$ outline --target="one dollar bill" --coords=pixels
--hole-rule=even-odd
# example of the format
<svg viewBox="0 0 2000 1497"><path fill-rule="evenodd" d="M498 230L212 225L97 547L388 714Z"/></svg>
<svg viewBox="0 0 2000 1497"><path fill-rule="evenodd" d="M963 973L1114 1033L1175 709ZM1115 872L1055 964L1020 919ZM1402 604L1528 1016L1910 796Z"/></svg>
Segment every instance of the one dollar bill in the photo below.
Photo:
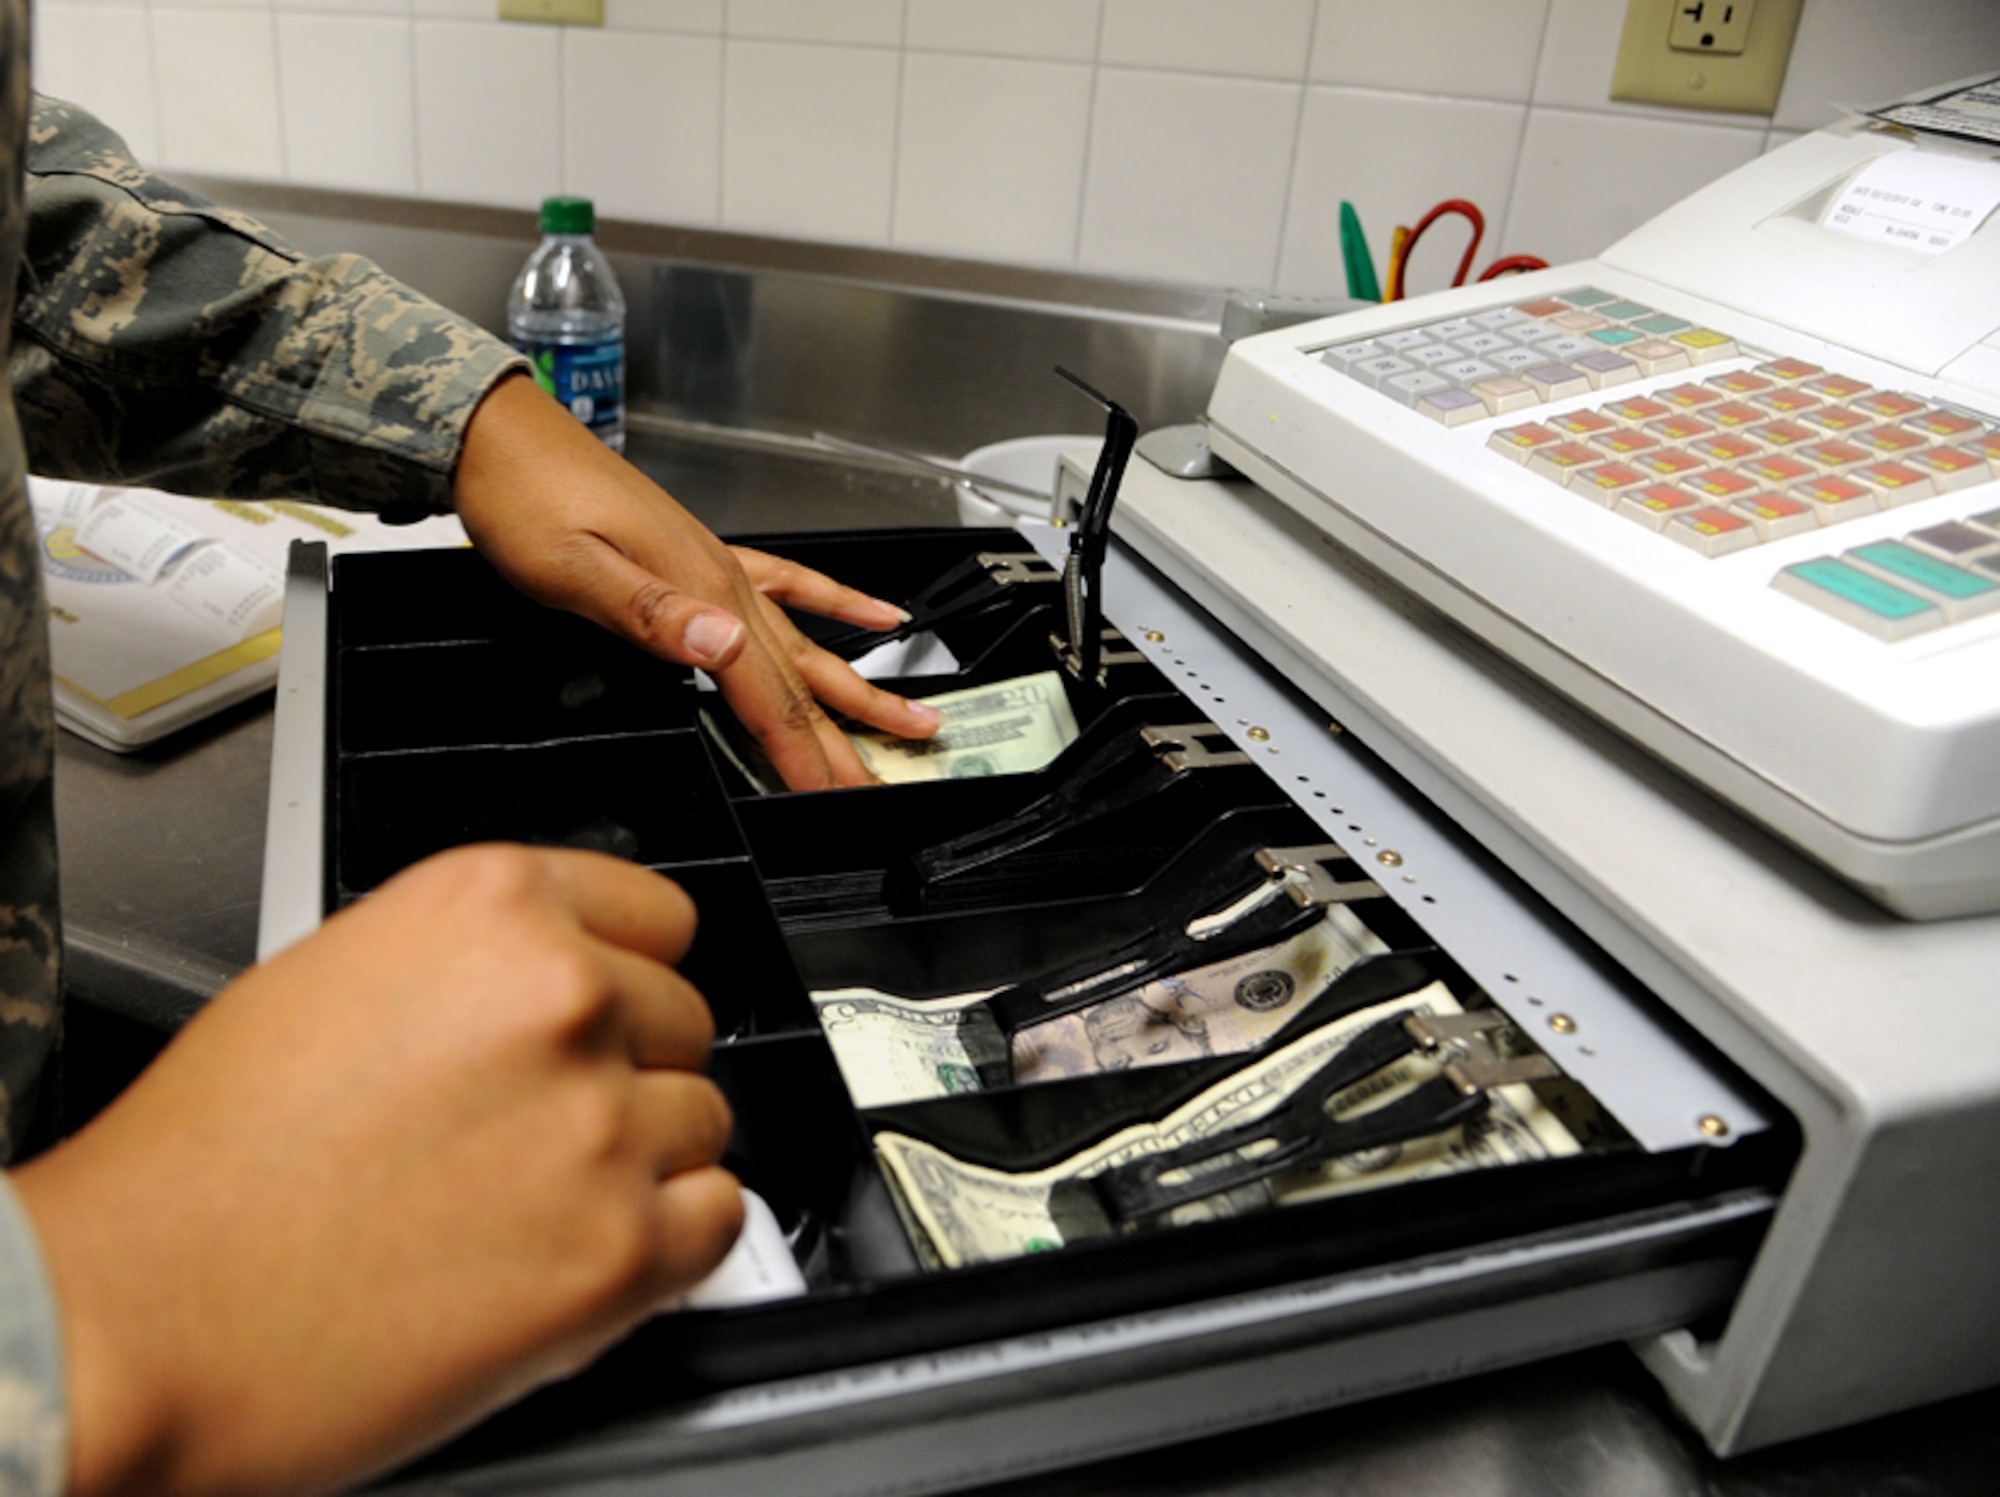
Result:
<svg viewBox="0 0 2000 1497"><path fill-rule="evenodd" d="M985 1004L986 992L916 1001L861 987L819 991L812 999L856 1105L870 1107L978 1090L1246 1052L1278 1032L1356 963L1387 948L1350 909L1335 904L1320 921L1282 943L1153 981L1083 1009L1003 1034Z"/></svg>
<svg viewBox="0 0 2000 1497"><path fill-rule="evenodd" d="M1083 1182L1111 1168L1270 1115L1307 1084L1366 1028L1396 1012L1457 1013L1461 1008L1441 984L1332 1022L1247 1065L1161 1120L1131 1126L1047 1169L1015 1173L972 1164L916 1139L885 1130L874 1139L920 1261L936 1268L1007 1259L1109 1234L1114 1230ZM1183 1205L1165 1219L1171 1226L1490 1167L1574 1154L1580 1145L1526 1084L1494 1087L1484 1116L1427 1138L1326 1161ZM1434 1061L1412 1054L1330 1099L1333 1116L1354 1115L1394 1101L1437 1074Z"/></svg>

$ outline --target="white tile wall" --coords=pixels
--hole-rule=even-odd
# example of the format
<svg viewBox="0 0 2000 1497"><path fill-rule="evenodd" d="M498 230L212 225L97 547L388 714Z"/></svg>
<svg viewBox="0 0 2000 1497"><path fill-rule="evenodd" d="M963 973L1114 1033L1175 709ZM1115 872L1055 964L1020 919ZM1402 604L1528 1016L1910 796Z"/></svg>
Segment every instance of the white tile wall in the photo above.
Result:
<svg viewBox="0 0 2000 1497"><path fill-rule="evenodd" d="M271 7L278 12L299 12L321 14L337 14L407 16L411 14L410 0L270 0ZM406 54L409 50L406 43L403 48Z"/></svg>
<svg viewBox="0 0 2000 1497"><path fill-rule="evenodd" d="M1100 20L1100 0L908 0L906 42L909 48L1087 62L1095 60Z"/></svg>
<svg viewBox="0 0 2000 1497"><path fill-rule="evenodd" d="M58 4L40 7L34 17L32 72L38 87L48 94L80 104L115 124L134 153L143 161L161 160L157 94L154 86L153 55L148 13L135 6L82 6Z"/></svg>
<svg viewBox="0 0 2000 1497"><path fill-rule="evenodd" d="M583 30L563 32L564 191L592 197L603 215L629 217L663 217L682 224L709 225L720 220L722 44L720 37Z"/></svg>
<svg viewBox="0 0 2000 1497"><path fill-rule="evenodd" d="M161 127L160 156L165 165L260 178L276 177L282 173L283 150L277 92L274 25L269 10L199 9L177 7L155 8L150 18Z"/></svg>
<svg viewBox="0 0 2000 1497"><path fill-rule="evenodd" d="M726 0L726 30L733 37L898 47L902 39L903 0L793 0Z"/></svg>
<svg viewBox="0 0 2000 1497"><path fill-rule="evenodd" d="M1431 204L1449 198L1467 199L1489 217L1478 267L1495 257L1527 109L1523 104L1461 99L1441 99L1317 87L1309 89L1291 193L1277 289L1299 295L1346 294L1338 210L1343 200L1354 203L1379 281L1386 273L1393 229L1398 223L1411 227ZM1413 292L1447 286L1471 232L1462 219L1452 218L1425 232L1413 256L1406 288Z"/></svg>
<svg viewBox="0 0 2000 1497"><path fill-rule="evenodd" d="M1300 88L1250 79L1106 69L1097 82L1077 261L1088 269L1123 272L1156 279L1261 287L1273 280L1302 97Z"/></svg>
<svg viewBox="0 0 2000 1497"><path fill-rule="evenodd" d="M537 26L492 27L460 21L423 19L414 22L419 184L425 195L450 199L535 205L561 181L560 28Z"/></svg>
<svg viewBox="0 0 2000 1497"><path fill-rule="evenodd" d="M1611 103L1606 96L1625 0L607 0L603 31L498 23L495 0L37 0L37 85L102 112L144 159L174 168L527 207L554 190L590 193L607 214L1217 284L1339 291L1338 204L1355 202L1380 265L1390 231L1445 195L1471 197L1490 217L1480 258L1520 250L1561 258L1588 254L1713 175L1833 116L1832 109L2000 68L2000 0L1808 0L1780 108L1772 120ZM1461 241L1448 223L1418 252L1413 286L1448 274Z"/></svg>
<svg viewBox="0 0 2000 1497"><path fill-rule="evenodd" d="M1100 60L1108 64L1287 80L1301 79L1313 24L1314 0L1105 0Z"/></svg>
<svg viewBox="0 0 2000 1497"><path fill-rule="evenodd" d="M412 13L419 18L432 19L451 19L483 24L492 24L497 7L492 0L410 0Z"/></svg>
<svg viewBox="0 0 2000 1497"><path fill-rule="evenodd" d="M1501 246L1504 253L1531 253L1554 263L1590 256L1678 199L1760 154L1765 131L1722 125L1697 125L1556 109L1535 109L1529 116Z"/></svg>
<svg viewBox="0 0 2000 1497"><path fill-rule="evenodd" d="M1389 6L1372 0L1320 0L1309 73L1314 82L1518 102L1528 100L1542 43L1550 0L1400 0Z"/></svg>
<svg viewBox="0 0 2000 1497"><path fill-rule="evenodd" d="M406 17L345 14L280 13L277 17L278 57L288 172L306 180L359 190L412 193L418 186L411 25Z"/></svg>
<svg viewBox="0 0 2000 1497"><path fill-rule="evenodd" d="M728 227L782 235L877 243L886 242L890 231L901 53L890 49L730 40L725 51L722 162L722 221Z"/></svg>
<svg viewBox="0 0 2000 1497"><path fill-rule="evenodd" d="M893 233L896 245L969 257L1059 265L1068 263L1075 253L1093 77L1088 65L914 51L904 61Z"/></svg>
<svg viewBox="0 0 2000 1497"><path fill-rule="evenodd" d="M723 28L723 0L605 0L605 25L612 31L648 30L706 35L721 35Z"/></svg>

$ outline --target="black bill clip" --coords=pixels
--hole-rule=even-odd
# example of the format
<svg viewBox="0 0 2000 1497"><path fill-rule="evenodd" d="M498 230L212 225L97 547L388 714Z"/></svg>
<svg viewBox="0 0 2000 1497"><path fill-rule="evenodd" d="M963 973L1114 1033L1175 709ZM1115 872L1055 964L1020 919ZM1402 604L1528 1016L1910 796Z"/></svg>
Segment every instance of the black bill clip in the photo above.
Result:
<svg viewBox="0 0 2000 1497"><path fill-rule="evenodd" d="M1026 851L1076 827L1152 797L1194 772L1250 764L1250 757L1228 745L1221 729L1211 723L1166 727L1145 726L1124 731L1089 753L1049 791L1009 816L954 839L920 850L912 856L920 886L930 887Z"/></svg>
<svg viewBox="0 0 2000 1497"><path fill-rule="evenodd" d="M1003 1033L1010 1033L1133 991L1150 982L1280 944L1323 919L1326 905L1380 897L1381 887L1364 877L1341 879L1332 869L1358 870L1335 844L1312 849L1264 849L1257 852L1247 872L1241 865L1197 868L1180 886L1162 891L1156 929L1112 949L991 993L985 1003ZM1275 882L1270 896L1226 922L1215 918ZM1297 861L1309 855L1319 880L1299 876Z"/></svg>
<svg viewBox="0 0 2000 1497"><path fill-rule="evenodd" d="M889 631L850 626L817 638L820 647L846 660L856 659L877 647L990 615L1009 608L1023 585L1053 585L1061 579L1053 565L1035 553L979 553L953 566L902 603L907 619Z"/></svg>
<svg viewBox="0 0 2000 1497"><path fill-rule="evenodd" d="M1060 365L1055 371L1097 403L1106 413L1106 434L1083 507L1073 530L1062 575L1068 636L1051 639L1064 669L1075 679L1091 685L1102 684L1104 624L1101 579L1111 515L1138 432L1136 421L1126 410Z"/></svg>
<svg viewBox="0 0 2000 1497"><path fill-rule="evenodd" d="M1486 1112L1492 1087L1559 1075L1554 1063L1539 1053L1505 1057L1494 1046L1491 1033L1510 1022L1497 1010L1438 1015L1405 1009L1364 1029L1276 1113L1104 1171L1090 1182L1099 1203L1115 1227L1137 1227L1187 1204L1350 1154L1404 1144L1467 1123ZM1351 1118L1337 1118L1328 1110L1334 1098L1384 1068L1415 1054L1436 1059L1439 1073L1393 1101Z"/></svg>

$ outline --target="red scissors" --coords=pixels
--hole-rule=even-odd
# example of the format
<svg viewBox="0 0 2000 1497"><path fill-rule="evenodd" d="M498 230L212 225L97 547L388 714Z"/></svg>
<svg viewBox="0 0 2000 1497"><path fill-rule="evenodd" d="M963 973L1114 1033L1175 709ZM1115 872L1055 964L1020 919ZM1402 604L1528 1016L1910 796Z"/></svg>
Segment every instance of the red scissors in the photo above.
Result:
<svg viewBox="0 0 2000 1497"><path fill-rule="evenodd" d="M1471 201L1452 199L1437 203L1421 218L1413 229L1395 228L1383 301L1401 300L1404 292L1404 277L1409 257L1419 239L1434 222L1448 214L1463 216L1472 228L1471 237L1451 283L1454 287L1464 285L1484 233L1485 221L1482 213ZM1495 260L1476 279L1483 282L1504 274L1547 268L1546 260L1530 255L1511 255Z"/></svg>

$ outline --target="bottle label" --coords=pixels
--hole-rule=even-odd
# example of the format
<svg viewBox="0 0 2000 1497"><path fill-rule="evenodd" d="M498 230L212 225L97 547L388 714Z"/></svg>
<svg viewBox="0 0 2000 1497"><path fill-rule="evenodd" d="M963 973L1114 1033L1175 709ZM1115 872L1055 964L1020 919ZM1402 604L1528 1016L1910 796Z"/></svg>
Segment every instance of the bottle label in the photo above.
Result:
<svg viewBox="0 0 2000 1497"><path fill-rule="evenodd" d="M536 383L600 436L612 435L622 424L624 400L624 353L622 339L612 338L590 343L563 343L516 339L515 347L530 358Z"/></svg>

